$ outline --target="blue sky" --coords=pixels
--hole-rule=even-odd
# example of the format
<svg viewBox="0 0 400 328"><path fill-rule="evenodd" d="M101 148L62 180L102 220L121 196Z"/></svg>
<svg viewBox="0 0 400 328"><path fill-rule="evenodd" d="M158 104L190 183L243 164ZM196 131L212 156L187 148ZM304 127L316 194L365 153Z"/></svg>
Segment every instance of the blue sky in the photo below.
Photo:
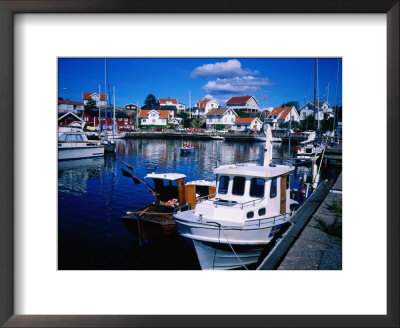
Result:
<svg viewBox="0 0 400 328"><path fill-rule="evenodd" d="M301 106L307 101L313 101L315 58L133 58L107 58L107 66L108 82L111 88L115 85L116 91L116 105L122 107L126 104L131 103L142 105L147 95L152 92L157 98L177 98L179 102L189 105L189 90L191 94L191 105L197 100L205 97L217 99L223 107L224 102L233 96L241 96L252 95L256 97L261 107L277 107L288 101L298 101ZM97 92L99 83L103 94L104 90L104 58L60 58L58 69L58 87L59 97L68 98L74 101L82 101L82 92ZM320 100L326 101L327 97L331 106L335 105L336 82L338 58L319 58L318 63ZM342 62L339 58L338 105L342 104ZM326 90L329 82L329 94Z"/></svg>

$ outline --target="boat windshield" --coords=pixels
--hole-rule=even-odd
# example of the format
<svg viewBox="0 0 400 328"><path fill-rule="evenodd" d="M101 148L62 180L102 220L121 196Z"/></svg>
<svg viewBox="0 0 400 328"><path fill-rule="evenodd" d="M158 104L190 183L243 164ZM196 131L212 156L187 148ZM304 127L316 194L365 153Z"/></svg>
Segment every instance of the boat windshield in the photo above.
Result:
<svg viewBox="0 0 400 328"><path fill-rule="evenodd" d="M80 134L63 134L59 137L59 141L62 142L82 142L84 141L82 135Z"/></svg>
<svg viewBox="0 0 400 328"><path fill-rule="evenodd" d="M229 179L230 181L229 176L221 176L219 179L218 189L218 193L221 194L227 194L228 191Z"/></svg>
<svg viewBox="0 0 400 328"><path fill-rule="evenodd" d="M252 178L251 180L250 191L250 195L251 197L262 198L264 197L265 184L265 180L260 178Z"/></svg>

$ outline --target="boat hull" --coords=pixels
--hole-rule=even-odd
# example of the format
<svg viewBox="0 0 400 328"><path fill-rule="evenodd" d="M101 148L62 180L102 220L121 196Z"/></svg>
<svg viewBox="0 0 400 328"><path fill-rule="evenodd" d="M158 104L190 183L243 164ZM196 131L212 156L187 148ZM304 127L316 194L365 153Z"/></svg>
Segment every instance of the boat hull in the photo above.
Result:
<svg viewBox="0 0 400 328"><path fill-rule="evenodd" d="M104 155L104 147L102 146L87 146L85 147L67 147L59 148L58 151L58 160L62 161L63 160L81 159L86 158L100 157Z"/></svg>
<svg viewBox="0 0 400 328"><path fill-rule="evenodd" d="M233 252L229 244L218 244L201 241L188 238L184 238L192 247L196 253L202 270L225 270L241 268L256 263L259 259L264 248L264 245L232 245L232 247L235 252Z"/></svg>
<svg viewBox="0 0 400 328"><path fill-rule="evenodd" d="M175 215L174 217L179 234L184 237L193 248L197 255L200 265L202 269L232 269L239 268L258 262L261 254L269 242L278 234L286 220L284 216L274 221L268 221L264 223L258 223L257 219L253 223L240 227L221 227L208 223L186 221Z"/></svg>

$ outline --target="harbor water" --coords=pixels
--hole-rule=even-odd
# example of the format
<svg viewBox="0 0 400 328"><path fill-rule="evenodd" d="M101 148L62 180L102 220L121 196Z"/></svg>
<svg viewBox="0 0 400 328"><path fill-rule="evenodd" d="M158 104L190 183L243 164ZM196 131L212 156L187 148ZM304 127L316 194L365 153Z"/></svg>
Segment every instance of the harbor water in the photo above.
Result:
<svg viewBox="0 0 400 328"><path fill-rule="evenodd" d="M196 256L182 238L176 237L160 241L150 242L140 247L135 237L128 232L121 221L126 212L138 210L154 200L153 195L144 184L134 184L132 179L124 177L121 172L121 168L127 169L123 161L133 166L139 177L143 178L148 173L184 173L187 181L203 179L214 180L213 170L217 164L227 164L254 161L262 165L264 154L264 142L253 143L216 141L191 141L195 151L191 154L181 156L180 149L182 142L178 140L152 139L117 140L117 153L98 158L64 161L58 162L58 269L63 270L124 270L128 269L151 270L187 270L200 269ZM279 158L292 156L293 146L290 150L288 145L275 144L273 156ZM337 170L321 168L321 179L335 179ZM296 170L291 180L291 188L299 184L298 177L304 173Z"/></svg>

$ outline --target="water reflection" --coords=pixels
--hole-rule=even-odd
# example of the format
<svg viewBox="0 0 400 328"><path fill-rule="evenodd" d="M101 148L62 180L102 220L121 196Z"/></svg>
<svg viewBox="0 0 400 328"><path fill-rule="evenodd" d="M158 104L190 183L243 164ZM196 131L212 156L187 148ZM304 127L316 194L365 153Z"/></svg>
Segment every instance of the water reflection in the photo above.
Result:
<svg viewBox="0 0 400 328"><path fill-rule="evenodd" d="M102 169L104 165L104 158L100 157L96 158L80 159L74 160L62 161L58 162L58 182L59 192L66 193L77 194L86 193L87 189L87 180L94 177L100 177L102 174Z"/></svg>

